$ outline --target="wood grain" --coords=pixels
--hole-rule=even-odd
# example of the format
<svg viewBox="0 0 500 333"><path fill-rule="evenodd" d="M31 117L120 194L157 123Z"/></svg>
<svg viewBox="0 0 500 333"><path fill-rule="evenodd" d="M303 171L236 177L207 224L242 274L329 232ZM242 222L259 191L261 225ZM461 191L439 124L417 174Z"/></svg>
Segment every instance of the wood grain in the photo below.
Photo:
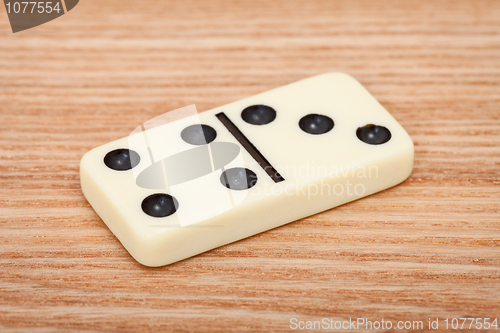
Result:
<svg viewBox="0 0 500 333"><path fill-rule="evenodd" d="M500 317L500 2L495 0L448 1L218 1L108 1L86 0L58 20L12 35L5 11L0 22L0 330L7 332L41 332L290 331L290 319L307 320L363 318L374 320L406 321L461 317ZM133 260L84 199L79 186L79 159L89 149L126 135L139 124L165 112L194 103L202 111L316 74L331 71L347 72L360 80L407 130L415 143L415 166L411 177L400 186L169 266L155 269L144 267Z"/></svg>

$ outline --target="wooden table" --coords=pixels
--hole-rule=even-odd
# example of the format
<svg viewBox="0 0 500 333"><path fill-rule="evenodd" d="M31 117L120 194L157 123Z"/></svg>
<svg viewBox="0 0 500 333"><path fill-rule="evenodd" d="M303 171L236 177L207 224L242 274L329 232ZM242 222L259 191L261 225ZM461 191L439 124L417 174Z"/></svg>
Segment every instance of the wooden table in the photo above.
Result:
<svg viewBox="0 0 500 333"><path fill-rule="evenodd" d="M84 1L63 17L36 28L12 35L3 9L0 22L0 330L8 332L39 332L254 331L291 331L291 320L345 320L363 318L372 321L422 321L427 331L429 318L440 318L439 330L444 330L445 319L465 317L500 318L500 2L495 0L447 1L211 1ZM313 75L332 71L348 72L368 88L410 134L415 144L414 173L401 185L369 197L162 268L146 268L133 260L88 204L81 192L78 170L80 157L91 148L129 134L137 125L167 111L194 103L202 111Z"/></svg>

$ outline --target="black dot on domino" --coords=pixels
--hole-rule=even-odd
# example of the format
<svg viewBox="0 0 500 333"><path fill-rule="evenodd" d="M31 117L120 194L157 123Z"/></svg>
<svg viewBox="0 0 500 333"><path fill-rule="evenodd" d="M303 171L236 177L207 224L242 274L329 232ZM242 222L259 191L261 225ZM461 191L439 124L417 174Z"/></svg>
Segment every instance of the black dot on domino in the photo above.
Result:
<svg viewBox="0 0 500 333"><path fill-rule="evenodd" d="M245 168L238 167L236 168L232 168L225 171L221 174L220 179L221 183L226 187L233 190L244 190L249 189L254 186L257 182L257 176L254 172L250 170Z"/></svg>
<svg viewBox="0 0 500 333"><path fill-rule="evenodd" d="M114 170L121 171L129 170L138 165L140 161L140 157L138 153L132 150L121 148L108 152L104 158L105 165Z"/></svg>
<svg viewBox="0 0 500 333"><path fill-rule="evenodd" d="M154 217L166 217L175 213L179 205L177 200L173 196L163 193L157 193L149 196L145 198L142 202L141 206L143 211L148 215Z"/></svg>
<svg viewBox="0 0 500 333"><path fill-rule="evenodd" d="M359 127L356 132L357 137L362 141L368 144L377 145L382 144L388 142L391 138L391 133L386 127L372 124L369 124L362 127Z"/></svg>
<svg viewBox="0 0 500 333"><path fill-rule="evenodd" d="M207 144L215 140L217 133L213 128L207 125L200 125L192 125L185 128L181 133L181 137L184 141L193 145L202 145Z"/></svg>
<svg viewBox="0 0 500 333"><path fill-rule="evenodd" d="M334 121L330 117L318 114L308 114L300 119L299 123L299 127L305 132L310 134L317 135L326 133L333 129L334 125Z"/></svg>
<svg viewBox="0 0 500 333"><path fill-rule="evenodd" d="M270 123L275 120L276 116L276 111L272 108L268 106L264 105L253 105L244 109L241 114L242 119L246 122L253 125L264 125Z"/></svg>

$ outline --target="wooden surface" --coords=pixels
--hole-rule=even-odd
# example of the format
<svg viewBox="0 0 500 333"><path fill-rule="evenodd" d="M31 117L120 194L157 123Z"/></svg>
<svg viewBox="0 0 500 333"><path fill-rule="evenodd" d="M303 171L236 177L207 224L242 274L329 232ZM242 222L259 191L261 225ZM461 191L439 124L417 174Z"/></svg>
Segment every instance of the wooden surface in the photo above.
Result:
<svg viewBox="0 0 500 333"><path fill-rule="evenodd" d="M4 9L0 16L0 330L7 332L46 332L91 331L105 332L190 331L290 331L290 319L307 320L363 318L374 320L408 321L462 317L500 317L500 1L289 1L108 1L84 0L68 14L42 26L12 35ZM79 159L89 149L129 134L137 125L169 110L195 103L202 111L316 74L331 71L348 72L366 86L410 134L415 144L415 165L411 177L398 187L168 266L156 269L144 267L133 260L84 199L79 184Z"/></svg>

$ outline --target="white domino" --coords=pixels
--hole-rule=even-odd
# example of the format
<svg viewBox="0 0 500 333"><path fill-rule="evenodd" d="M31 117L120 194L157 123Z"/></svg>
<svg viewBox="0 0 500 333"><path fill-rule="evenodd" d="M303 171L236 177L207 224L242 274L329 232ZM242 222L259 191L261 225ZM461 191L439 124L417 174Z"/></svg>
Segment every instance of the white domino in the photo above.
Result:
<svg viewBox="0 0 500 333"><path fill-rule="evenodd" d="M412 172L414 151L412 140L402 127L360 83L344 73L328 73L303 80L201 113L192 115L157 126L152 122L147 122L128 137L103 145L88 152L81 160L80 173L82 190L90 204L133 257L146 266L162 266L285 224L391 187L405 180ZM183 110L193 111L192 106Z"/></svg>

